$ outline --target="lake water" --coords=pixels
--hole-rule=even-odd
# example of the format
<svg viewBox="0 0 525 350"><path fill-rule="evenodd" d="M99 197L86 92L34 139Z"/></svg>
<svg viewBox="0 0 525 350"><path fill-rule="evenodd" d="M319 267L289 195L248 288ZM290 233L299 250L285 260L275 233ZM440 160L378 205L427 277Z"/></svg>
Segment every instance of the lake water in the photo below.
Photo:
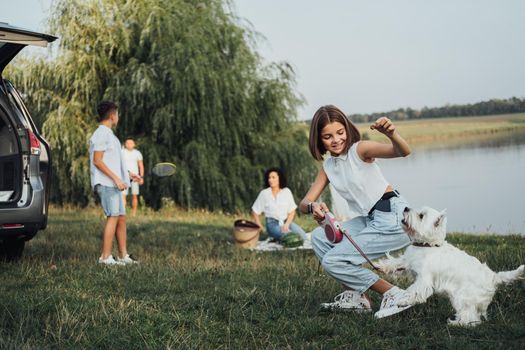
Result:
<svg viewBox="0 0 525 350"><path fill-rule="evenodd" d="M507 135L475 144L456 146L445 146L435 149L414 149L409 157L389 160L378 160L385 176L403 195L414 208L426 205L440 210L446 208L448 219L448 232L495 233L502 234L516 233L525 234L525 133Z"/></svg>

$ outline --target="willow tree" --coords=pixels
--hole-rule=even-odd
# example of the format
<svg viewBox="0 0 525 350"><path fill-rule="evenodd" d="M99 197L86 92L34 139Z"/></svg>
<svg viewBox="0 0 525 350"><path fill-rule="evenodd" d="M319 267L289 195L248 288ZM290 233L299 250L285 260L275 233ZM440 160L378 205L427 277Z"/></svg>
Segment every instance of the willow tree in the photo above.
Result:
<svg viewBox="0 0 525 350"><path fill-rule="evenodd" d="M299 195L305 192L316 169L306 151L307 140L303 130L292 125L301 100L294 90L294 72L287 63L263 65L254 48L254 33L240 23L228 2L217 0L59 0L53 8L49 31L60 38L60 46L45 59L20 60L12 76L23 89L43 126L44 133L52 145L57 183L54 199L61 202L87 203L90 197L87 146L88 137L95 128L95 105L102 99L114 100L119 104L121 118L117 132L118 137L134 136L144 156L146 168L159 161L169 161L177 164L177 175L167 179L147 178L144 187L145 198L150 205L158 206L162 197L170 197L181 206L229 210L248 207L261 188L263 169L270 166L282 166L288 174L290 187Z"/></svg>

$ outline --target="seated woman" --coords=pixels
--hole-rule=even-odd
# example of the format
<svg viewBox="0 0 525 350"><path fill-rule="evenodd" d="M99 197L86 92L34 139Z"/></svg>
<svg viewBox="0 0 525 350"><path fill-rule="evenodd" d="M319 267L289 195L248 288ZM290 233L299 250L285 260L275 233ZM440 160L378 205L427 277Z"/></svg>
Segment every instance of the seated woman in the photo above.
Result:
<svg viewBox="0 0 525 350"><path fill-rule="evenodd" d="M266 229L269 236L279 241L285 233L292 232L300 234L304 241L307 238L304 230L298 225L293 222L297 206L294 200L291 190L286 187L286 179L281 169L277 168L270 168L265 173L264 179L266 188L260 192L252 207L252 215L255 222L261 227L260 215L264 213L266 222Z"/></svg>

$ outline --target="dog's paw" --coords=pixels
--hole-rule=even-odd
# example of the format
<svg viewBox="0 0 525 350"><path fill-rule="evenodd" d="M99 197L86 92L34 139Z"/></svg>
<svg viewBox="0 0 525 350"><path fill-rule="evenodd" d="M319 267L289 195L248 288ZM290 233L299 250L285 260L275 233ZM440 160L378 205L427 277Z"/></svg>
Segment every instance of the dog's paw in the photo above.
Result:
<svg viewBox="0 0 525 350"><path fill-rule="evenodd" d="M447 321L448 325L452 326L465 327L475 327L481 324L481 320L476 319L474 320L465 320L455 317L457 318L451 319L449 318Z"/></svg>
<svg viewBox="0 0 525 350"><path fill-rule="evenodd" d="M447 324L451 326L457 326L461 325L460 323L461 321L457 318L450 318L447 320Z"/></svg>
<svg viewBox="0 0 525 350"><path fill-rule="evenodd" d="M519 266L517 270L518 270L519 275L518 279L525 279L525 275L524 273L525 269L525 265L520 265L522 266Z"/></svg>
<svg viewBox="0 0 525 350"><path fill-rule="evenodd" d="M390 273L395 277L399 277L407 275L407 271L404 267L400 267L398 268L392 272Z"/></svg>
<svg viewBox="0 0 525 350"><path fill-rule="evenodd" d="M385 259L382 259L376 262L375 263L376 268L381 272L387 274L390 272L389 264L386 262L389 260Z"/></svg>
<svg viewBox="0 0 525 350"><path fill-rule="evenodd" d="M386 274L394 274L399 271L404 270L404 268L400 266L399 265L393 258L385 258L387 259L382 259L376 262L375 264L378 270Z"/></svg>

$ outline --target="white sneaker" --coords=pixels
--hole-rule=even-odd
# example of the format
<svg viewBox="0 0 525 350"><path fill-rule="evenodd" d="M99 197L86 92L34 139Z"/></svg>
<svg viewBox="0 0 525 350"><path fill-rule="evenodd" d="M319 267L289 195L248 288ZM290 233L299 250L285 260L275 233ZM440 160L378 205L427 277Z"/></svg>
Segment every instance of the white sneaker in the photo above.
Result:
<svg viewBox="0 0 525 350"><path fill-rule="evenodd" d="M132 264L138 264L138 261L128 254L126 254L123 258L117 257L117 262L120 262L125 265Z"/></svg>
<svg viewBox="0 0 525 350"><path fill-rule="evenodd" d="M374 318L382 318L390 316L396 314L405 310L413 306L413 305L402 306L398 306L397 302L404 296L405 290L399 288L395 286L389 290L385 293L384 293L381 305L380 310L375 313Z"/></svg>
<svg viewBox="0 0 525 350"><path fill-rule="evenodd" d="M363 296L358 292L350 290L346 290L334 298L334 302L330 303L322 303L321 308L325 310L336 310L345 311L364 312L368 312L372 311L369 300Z"/></svg>
<svg viewBox="0 0 525 350"><path fill-rule="evenodd" d="M101 257L99 257L98 262L99 264L110 265L125 265L125 263L118 261L115 260L112 255L110 255L105 259L104 259Z"/></svg>

